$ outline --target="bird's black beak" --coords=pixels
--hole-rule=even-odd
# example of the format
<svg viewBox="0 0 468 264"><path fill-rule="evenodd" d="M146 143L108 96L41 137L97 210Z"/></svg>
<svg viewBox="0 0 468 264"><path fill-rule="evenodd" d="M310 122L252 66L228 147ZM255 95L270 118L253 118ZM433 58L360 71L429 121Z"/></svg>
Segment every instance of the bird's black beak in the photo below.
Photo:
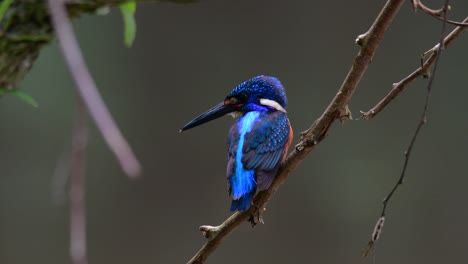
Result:
<svg viewBox="0 0 468 264"><path fill-rule="evenodd" d="M222 102L207 111L186 124L179 132L181 132L190 129L208 122L218 118L232 112L236 110L235 106L231 104L225 104L225 102Z"/></svg>

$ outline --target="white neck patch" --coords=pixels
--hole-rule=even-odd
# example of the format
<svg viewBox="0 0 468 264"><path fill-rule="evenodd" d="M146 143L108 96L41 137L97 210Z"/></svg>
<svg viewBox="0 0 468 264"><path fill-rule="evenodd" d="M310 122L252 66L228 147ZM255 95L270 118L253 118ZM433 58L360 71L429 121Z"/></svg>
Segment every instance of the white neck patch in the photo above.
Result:
<svg viewBox="0 0 468 264"><path fill-rule="evenodd" d="M274 108L279 111L286 113L286 110L277 102L273 100L267 99L262 98L261 100L260 98L260 104L267 106L273 107Z"/></svg>
<svg viewBox="0 0 468 264"><path fill-rule="evenodd" d="M236 112L232 112L228 114L235 119L236 119L242 116L243 113L239 111L234 111Z"/></svg>

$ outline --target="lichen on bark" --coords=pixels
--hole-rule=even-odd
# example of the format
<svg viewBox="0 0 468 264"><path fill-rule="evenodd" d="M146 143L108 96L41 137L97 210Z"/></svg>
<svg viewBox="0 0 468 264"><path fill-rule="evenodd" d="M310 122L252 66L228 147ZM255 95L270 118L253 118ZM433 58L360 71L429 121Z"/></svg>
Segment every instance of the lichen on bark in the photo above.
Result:
<svg viewBox="0 0 468 264"><path fill-rule="evenodd" d="M6 11L0 23L0 87L15 87L19 81L21 81L30 69L38 56L40 48L52 39L52 30L50 25L45 2L40 1L20 0L12 3Z"/></svg>

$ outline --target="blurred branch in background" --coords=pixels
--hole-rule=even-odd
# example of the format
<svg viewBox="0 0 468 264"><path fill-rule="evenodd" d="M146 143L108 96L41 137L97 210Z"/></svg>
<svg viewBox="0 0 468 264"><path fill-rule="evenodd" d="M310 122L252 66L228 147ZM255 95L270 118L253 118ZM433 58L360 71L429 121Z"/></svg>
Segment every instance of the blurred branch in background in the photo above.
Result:
<svg viewBox="0 0 468 264"><path fill-rule="evenodd" d="M427 112L433 84L440 56L445 47L444 43L445 41L444 37L447 23L447 13L449 10L449 0L445 0L445 3L442 9L443 22L439 42L434 53L437 53L432 71L431 76L427 85L427 91L424 105L422 113L416 129L410 142L405 152L405 157L403 167L400 176L398 180L389 193L383 200L383 205L381 214L374 228L371 239L368 243L367 248L363 252L363 256L368 256L373 250L382 232L384 224L387 206L390 200L398 188L398 187L402 185L404 181L409 161L414 145L423 125L427 122Z"/></svg>
<svg viewBox="0 0 468 264"><path fill-rule="evenodd" d="M42 47L54 40L54 36L48 11L46 1L14 0L16 1L6 0L1 2L0 9L0 87L16 87L29 72L35 62ZM67 11L70 17L74 18L86 13L96 14L100 9L105 8L115 7L129 0L63 0L63 4L67 4ZM135 2L160 2L191 3L197 0L135 0Z"/></svg>
<svg viewBox="0 0 468 264"><path fill-rule="evenodd" d="M72 146L70 158L70 191L69 195L70 225L70 255L72 264L84 264L88 263L87 259L86 232L86 216L85 181L86 161L86 151L88 140L88 127L86 106L80 97L77 94L76 99L77 103L76 110L76 114L72 134Z"/></svg>
<svg viewBox="0 0 468 264"><path fill-rule="evenodd" d="M193 257L188 263L191 264L200 264L205 262L209 255L213 253L227 236L238 226L247 219L252 220L255 225L255 218L251 215L258 216L272 196L301 162L315 147L319 143L325 138L329 129L336 119L343 121L350 118L351 114L347 105L372 59L374 54L382 39L387 29L398 12L404 1L402 0L389 0L385 5L368 31L358 37L356 41L361 47L351 66L350 70L338 92L322 115L318 119L314 121L310 128L301 133L301 137L300 141L282 164L274 181L270 188L257 194L251 207L247 210L242 212L237 212L232 215L219 226L201 226L200 229L204 234L208 240L205 244Z"/></svg>
<svg viewBox="0 0 468 264"><path fill-rule="evenodd" d="M130 177L135 177L139 175L141 171L141 166L126 140L124 138L101 97L94 81L85 63L72 28L66 9L64 0L49 0L48 2L53 26L58 38L62 52L76 86L78 93L82 98L90 114L101 133L108 146L113 152L120 164L124 172Z"/></svg>
<svg viewBox="0 0 468 264"><path fill-rule="evenodd" d="M15 0L17 1L6 0L0 3L0 88L11 89L16 89L20 83L29 72L38 57L40 50L54 39L55 35L52 28L52 22L46 1ZM131 150L115 124L96 89L79 88L81 96L85 97L85 102L102 134L119 161L125 172L132 177L138 175L141 169L139 164ZM75 68L75 73L81 73L80 83L87 82L88 88L96 87L90 76L79 53L74 53L78 50L74 35L68 19L77 17L85 13L97 13L99 9L114 7L129 1L126 0L62 0L56 1L55 18L59 16L60 22L64 21L68 23L57 23L56 28L62 30L62 36L58 36L62 44L64 36L68 43L73 43L76 48L72 49L70 45L65 45L70 55L73 50L74 58L78 63L69 64ZM137 0L133 2L159 2L192 3L196 0ZM89 77L86 81L85 77Z"/></svg>

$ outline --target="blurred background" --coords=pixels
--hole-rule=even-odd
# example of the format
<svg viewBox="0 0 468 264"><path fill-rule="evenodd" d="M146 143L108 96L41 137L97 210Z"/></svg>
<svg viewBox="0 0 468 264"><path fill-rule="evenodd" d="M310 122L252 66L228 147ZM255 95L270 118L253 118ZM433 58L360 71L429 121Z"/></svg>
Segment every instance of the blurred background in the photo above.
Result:
<svg viewBox="0 0 468 264"><path fill-rule="evenodd" d="M121 16L116 8L107 16L83 16L74 23L81 46L104 99L144 167L143 178L131 181L124 175L98 132L92 127L87 162L88 247L90 263L186 263L206 241L197 229L202 224L217 225L230 215L225 175L227 131L233 119L226 117L181 134L177 133L182 125L221 100L237 84L256 75L267 74L280 78L287 90L289 100L288 113L295 132L295 140L324 110L341 84L358 49L353 40L368 29L385 1L223 1L205 0L192 5L158 4L139 4L137 10L137 37L133 47L128 49L124 46ZM373 121L356 120L333 126L328 137L302 163L271 201L264 216L265 224L252 229L247 222L234 232L209 259L209 263L372 263L373 258L363 259L359 256L368 241L381 209L381 201L399 177L406 148L416 127L423 106L427 80L418 79ZM1 135L0 140L0 264L43 263L68 263L68 209L63 189L54 184L54 171L60 157L69 147L74 105L74 88L56 43L44 48L33 69L20 86L41 104L37 110L11 96L2 97L0 104ZM467 107L468 67L467 36L461 36L442 55L434 86L427 124L418 138L407 173L407 180L389 205L386 225L376 250L375 263L463 263L468 261L467 159L468 136ZM356 118L361 110L368 110L388 92L392 85L420 66L420 55L438 42L441 26L439 22L421 12L414 14L408 1L393 22L349 106ZM452 1L451 19L461 20L467 15L468 1ZM443 1L427 1L431 7L440 7Z"/></svg>

